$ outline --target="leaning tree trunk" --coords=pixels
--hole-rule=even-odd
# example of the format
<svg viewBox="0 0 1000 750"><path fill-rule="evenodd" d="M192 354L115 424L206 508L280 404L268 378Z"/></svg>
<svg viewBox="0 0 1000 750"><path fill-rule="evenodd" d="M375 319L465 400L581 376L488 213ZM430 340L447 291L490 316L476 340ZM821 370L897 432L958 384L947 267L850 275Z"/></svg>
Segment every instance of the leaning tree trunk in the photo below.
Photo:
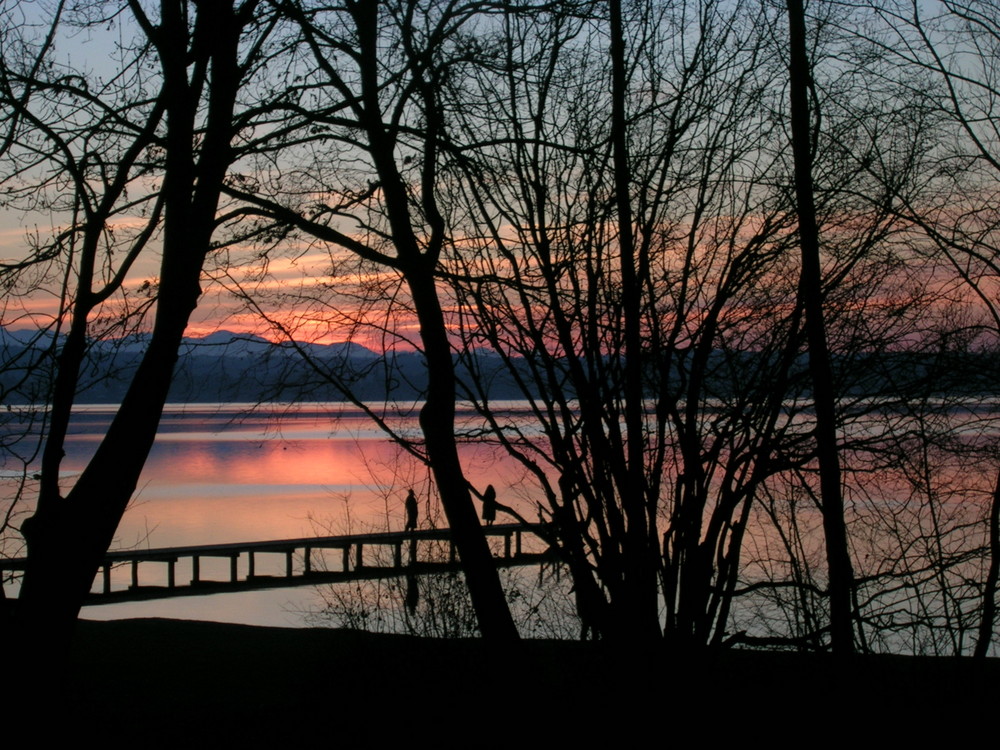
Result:
<svg viewBox="0 0 1000 750"><path fill-rule="evenodd" d="M188 28L187 13L179 1L163 0L160 25L150 32L163 66L163 97L166 116L165 154L163 183L164 233L156 315L150 343L116 415L99 448L67 496L54 493L41 498L35 515L25 522L23 531L28 547L28 561L18 603L20 625L47 649L66 641L135 488L154 439L167 395L184 330L199 298L202 265L211 242L222 184L231 159L232 118L240 78L238 56L241 28L232 6L215 5L212 13L198 13L193 32ZM206 120L200 127L197 121L200 95L206 79L188 80L193 55L197 59L193 67L196 77L209 70ZM191 48L192 36L213 42Z"/></svg>
<svg viewBox="0 0 1000 750"><path fill-rule="evenodd" d="M367 146L379 178L391 237L397 253L396 267L400 269L411 293L428 369L428 392L420 417L429 462L461 562L482 635L489 639L511 640L519 638L459 460L455 433L455 373L447 329L434 276L445 234L444 221L435 203L438 140L443 132L435 84L427 78L423 60L412 60L413 87L418 91L425 117L419 206L429 225L425 250L416 237L425 230L415 228L411 212L411 198L396 161L396 137L393 127L386 127L383 114L379 76L379 3L373 1L354 5L351 10L357 30L357 50L361 93L357 107L368 139Z"/></svg>
<svg viewBox="0 0 1000 750"><path fill-rule="evenodd" d="M432 470L453 540L459 553L464 574L483 638L510 640L519 638L504 595L498 573L475 509L459 458L455 438L455 372L442 312L433 277L428 268L424 273L411 271L406 277L412 294L428 369L428 385L425 403L420 413L420 421Z"/></svg>

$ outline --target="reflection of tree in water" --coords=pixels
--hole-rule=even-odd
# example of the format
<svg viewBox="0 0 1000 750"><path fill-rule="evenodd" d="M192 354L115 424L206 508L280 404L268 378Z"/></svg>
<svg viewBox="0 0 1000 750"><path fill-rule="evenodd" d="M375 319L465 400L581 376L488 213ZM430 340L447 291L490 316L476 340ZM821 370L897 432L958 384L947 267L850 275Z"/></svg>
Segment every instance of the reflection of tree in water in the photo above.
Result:
<svg viewBox="0 0 1000 750"><path fill-rule="evenodd" d="M398 633L440 638L473 637L479 635L475 614L463 576L457 572L401 575L393 578L353 581L316 587L318 605L303 615L309 625L348 628L380 633ZM538 566L502 569L499 574L518 629L523 637L554 638L573 638L578 636L581 627L572 606L571 585L567 576L557 576L552 567L547 565L540 571ZM449 549L445 542L422 543L420 559L443 563L449 559ZM373 565L391 566L391 549L373 550Z"/></svg>

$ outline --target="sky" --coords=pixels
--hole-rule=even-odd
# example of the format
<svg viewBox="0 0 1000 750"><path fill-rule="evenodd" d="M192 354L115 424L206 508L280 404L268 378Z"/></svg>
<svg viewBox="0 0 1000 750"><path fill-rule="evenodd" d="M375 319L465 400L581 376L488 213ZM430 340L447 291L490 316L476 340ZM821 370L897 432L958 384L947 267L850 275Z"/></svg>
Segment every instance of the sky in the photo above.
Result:
<svg viewBox="0 0 1000 750"><path fill-rule="evenodd" d="M410 341L417 332L416 324L401 302L395 315L386 306L363 302L350 292L363 283L368 290L386 288L390 294L400 285L395 274L359 267L350 254L325 247L287 247L264 265L257 259L255 248L235 246L209 256L203 276L203 295L188 327L188 336L201 337L219 330L260 335L277 342L291 335L297 340L330 344L351 340L377 350L387 345L382 330L389 328ZM6 294L1 324L13 330L33 329L51 325L58 311L62 270L48 265L47 278L40 284L36 274L22 276L20 288L36 287L26 296ZM22 260L31 253L32 237L51 235L54 230L50 217L7 209L0 209L0 263ZM92 319L105 319L139 307L149 297L144 287L154 283L159 274L159 254L155 245L147 249L133 267L124 286L126 295L113 297ZM403 340L395 342L395 348L413 348ZM331 273L336 262L341 269L338 275ZM252 294L253 305L241 298Z"/></svg>

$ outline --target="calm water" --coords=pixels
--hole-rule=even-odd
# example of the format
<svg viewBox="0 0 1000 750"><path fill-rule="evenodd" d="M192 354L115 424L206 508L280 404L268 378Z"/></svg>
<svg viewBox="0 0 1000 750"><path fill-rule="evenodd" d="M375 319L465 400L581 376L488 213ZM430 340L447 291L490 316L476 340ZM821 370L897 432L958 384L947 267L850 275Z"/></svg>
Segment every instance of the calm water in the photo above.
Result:
<svg viewBox="0 0 1000 750"><path fill-rule="evenodd" d="M403 501L410 486L419 494L421 526L432 516L438 525L445 525L436 503L430 500L428 469L385 437L360 410L349 406L311 404L255 408L231 404L171 406L167 409L136 494L120 526L115 546L126 549L266 540L403 528ZM205 597L182 597L156 602L88 607L83 616L98 619L138 616L176 616L287 626L304 624L300 613L318 605L310 587ZM495 484L505 504L526 507L519 468L489 446L469 444L460 449L468 476L475 485ZM63 466L65 488L86 464L113 416L113 407L89 406L77 411ZM394 419L393 426L407 436L419 436L415 413ZM219 577L225 577L225 561L204 560L203 570L210 578L217 562ZM141 569L144 581L158 582L156 566ZM116 576L124 581L125 570Z"/></svg>
<svg viewBox="0 0 1000 750"><path fill-rule="evenodd" d="M134 500L119 529L115 546L126 549L253 541L402 529L404 497L411 486L420 498L420 524L446 525L431 497L428 469L388 439L357 408L306 404L249 409L238 405L169 407ZM965 582L982 578L983 521L995 483L996 465L974 452L924 451L914 449L883 467L867 456L851 454L845 478L853 552L870 623L881 624L887 651L942 653L958 650L947 641L957 632L973 633L980 600ZM787 540L797 534L796 563L806 562L821 585L824 562L820 515L796 483L776 481L749 516L743 563L746 580L786 580L789 576ZM323 606L332 592L305 587L86 608L84 617L105 619L140 616L180 617L287 626L311 624L304 615ZM532 483L516 463L491 445L468 442L460 451L468 477L480 489L493 482L503 503L533 519ZM78 412L67 447L63 485L68 488L97 446L114 412L111 407L85 407ZM733 628L781 633L798 624L800 601L783 599L778 594L733 608ZM966 445L997 443L996 409L955 411L943 420L951 436ZM392 427L405 437L419 438L415 413L392 418ZM229 561L204 559L201 567L204 578L227 579ZM165 584L165 565L140 568L142 583ZM524 608L538 610L541 587L526 586L518 597ZM883 433L885 424L857 422L849 428L873 440ZM281 573L281 556L261 556L257 562L260 573ZM571 608L573 595L565 589L548 600L554 607ZM509 404L511 418L524 430L532 422L516 404ZM365 591L369 602L384 601L387 589L374 586ZM9 487L18 466L3 465L0 481ZM571 622L571 615L561 609L548 618L553 623ZM115 571L115 587L128 586L128 570ZM476 417L465 413L465 427L476 428ZM191 574L181 563L177 571L179 581ZM30 511L30 497L17 510L23 515Z"/></svg>

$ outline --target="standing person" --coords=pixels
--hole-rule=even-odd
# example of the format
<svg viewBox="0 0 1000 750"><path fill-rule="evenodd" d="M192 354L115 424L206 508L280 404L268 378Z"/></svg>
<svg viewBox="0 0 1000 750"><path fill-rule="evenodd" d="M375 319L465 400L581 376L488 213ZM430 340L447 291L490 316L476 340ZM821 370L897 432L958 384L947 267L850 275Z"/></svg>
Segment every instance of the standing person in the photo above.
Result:
<svg viewBox="0 0 1000 750"><path fill-rule="evenodd" d="M404 531L416 530L417 526L418 510L418 503L414 492L411 487L404 503L405 515L406 516Z"/></svg>
<svg viewBox="0 0 1000 750"><path fill-rule="evenodd" d="M484 492L483 499L482 518L487 526L491 526L495 520L497 504L496 501L496 492L492 484L489 484Z"/></svg>

